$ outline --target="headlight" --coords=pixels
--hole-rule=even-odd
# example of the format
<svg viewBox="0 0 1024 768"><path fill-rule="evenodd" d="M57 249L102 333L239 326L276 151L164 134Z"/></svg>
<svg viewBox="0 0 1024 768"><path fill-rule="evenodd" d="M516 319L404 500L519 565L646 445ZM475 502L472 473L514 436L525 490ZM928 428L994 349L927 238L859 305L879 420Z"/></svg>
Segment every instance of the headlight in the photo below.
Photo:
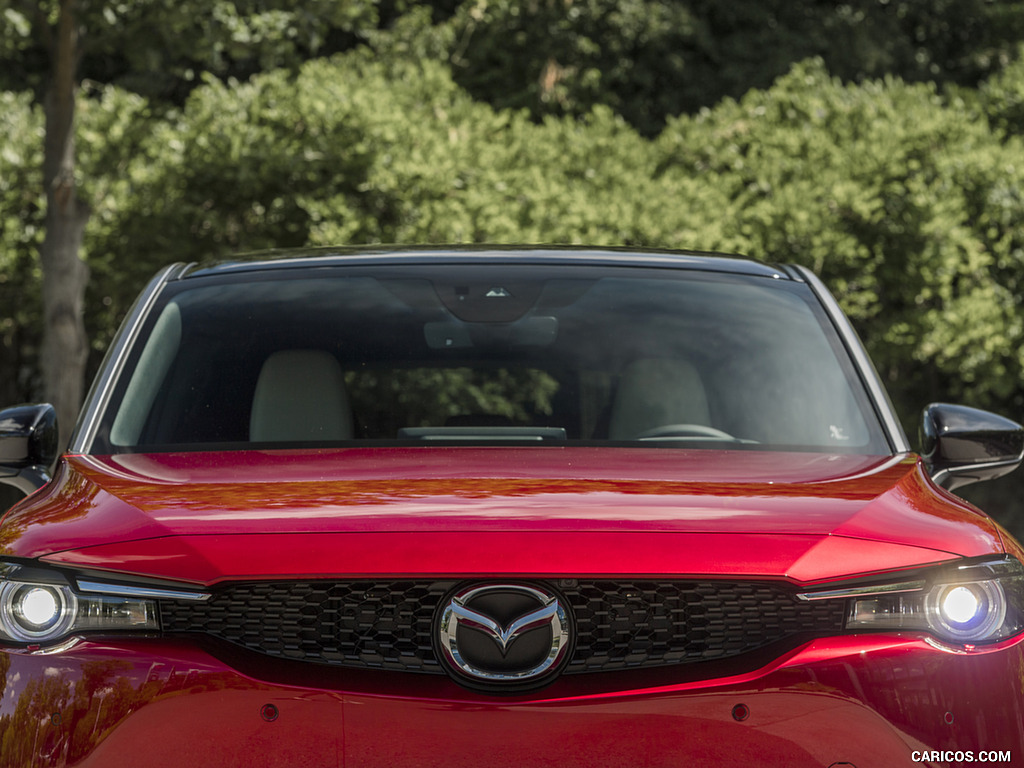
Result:
<svg viewBox="0 0 1024 768"><path fill-rule="evenodd" d="M69 588L40 584L8 582L0 590L0 626L11 639L24 642L46 641L64 634L74 622L77 611L77 600Z"/></svg>
<svg viewBox="0 0 1024 768"><path fill-rule="evenodd" d="M938 585L929 592L926 599L926 610L931 627L938 635L963 643L983 642L1004 636L1007 602L1004 590L998 581Z"/></svg>
<svg viewBox="0 0 1024 768"><path fill-rule="evenodd" d="M943 642L964 646L997 642L1024 631L1024 566L1014 558L968 560L956 565L920 570L898 581L868 584L803 593L799 597L804 600L844 600L848 602L846 628L850 630L912 630L928 632Z"/></svg>
<svg viewBox="0 0 1024 768"><path fill-rule="evenodd" d="M0 641L41 645L54 642L72 633L89 631L159 630L155 600L116 594L91 594L83 590L79 581L77 591L63 573L9 564L0 564Z"/></svg>

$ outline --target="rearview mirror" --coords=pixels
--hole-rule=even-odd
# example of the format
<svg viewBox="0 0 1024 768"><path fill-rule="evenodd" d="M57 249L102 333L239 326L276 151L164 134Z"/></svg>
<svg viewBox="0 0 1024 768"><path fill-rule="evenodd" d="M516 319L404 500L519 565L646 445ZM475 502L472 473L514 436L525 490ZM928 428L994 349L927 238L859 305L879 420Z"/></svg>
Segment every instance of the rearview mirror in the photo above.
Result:
<svg viewBox="0 0 1024 768"><path fill-rule="evenodd" d="M26 494L30 493L49 482L49 468L56 458L58 450L58 433L55 408L48 404L35 404L11 407L0 411L0 482L14 487Z"/></svg>
<svg viewBox="0 0 1024 768"><path fill-rule="evenodd" d="M926 408L923 414L921 442L923 458L934 481L948 490L1002 476L1016 469L1024 458L1024 427L1008 419L979 409L942 403L933 403Z"/></svg>

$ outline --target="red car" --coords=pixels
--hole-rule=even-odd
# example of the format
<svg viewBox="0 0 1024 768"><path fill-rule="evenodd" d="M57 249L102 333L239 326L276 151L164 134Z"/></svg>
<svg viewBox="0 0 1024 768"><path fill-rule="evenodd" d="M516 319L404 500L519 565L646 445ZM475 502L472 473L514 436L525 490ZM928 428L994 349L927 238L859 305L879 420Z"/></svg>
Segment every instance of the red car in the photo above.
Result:
<svg viewBox="0 0 1024 768"><path fill-rule="evenodd" d="M818 279L804 269L696 253L581 249L432 249L277 253L244 262L169 267L146 288L111 347L70 443L48 478L57 447L52 407L23 405L0 412L0 479L28 493L0 521L0 660L6 673L0 708L0 766L311 766L468 766L772 766L802 768L1024 763L1024 572L1021 547L992 520L947 490L1008 472L1022 461L1024 431L1014 422L969 408L934 403L924 411L922 454L914 453L854 332Z"/></svg>

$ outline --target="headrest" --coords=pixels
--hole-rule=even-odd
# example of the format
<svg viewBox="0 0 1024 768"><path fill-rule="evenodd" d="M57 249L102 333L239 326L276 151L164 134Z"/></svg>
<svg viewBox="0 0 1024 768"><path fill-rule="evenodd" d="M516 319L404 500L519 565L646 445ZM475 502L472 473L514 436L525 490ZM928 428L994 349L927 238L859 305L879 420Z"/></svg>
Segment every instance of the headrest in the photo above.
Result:
<svg viewBox="0 0 1024 768"><path fill-rule="evenodd" d="M710 425L710 412L704 387L696 368L686 360L663 358L644 358L632 362L623 369L613 403L609 427L609 440L629 440L646 431L661 426L684 424Z"/></svg>
<svg viewBox="0 0 1024 768"><path fill-rule="evenodd" d="M343 372L336 358L330 353L320 350L288 350L274 353L267 358L260 372L253 399L250 420L250 440L256 442L345 440L353 438L352 414L345 386Z"/></svg>

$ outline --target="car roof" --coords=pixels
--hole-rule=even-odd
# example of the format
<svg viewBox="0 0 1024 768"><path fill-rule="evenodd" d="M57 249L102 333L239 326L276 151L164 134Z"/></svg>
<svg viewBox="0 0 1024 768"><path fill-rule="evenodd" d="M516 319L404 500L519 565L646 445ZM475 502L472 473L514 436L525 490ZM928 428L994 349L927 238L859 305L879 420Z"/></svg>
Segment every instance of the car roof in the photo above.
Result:
<svg viewBox="0 0 1024 768"><path fill-rule="evenodd" d="M567 265L572 264L635 267L658 267L731 273L779 279L801 279L797 273L782 266L759 262L734 254L689 251L612 247L468 245L464 246L387 246L331 247L273 250L241 255L230 260L191 265L178 275L178 279L245 272L330 266L410 265L423 264L478 264Z"/></svg>

